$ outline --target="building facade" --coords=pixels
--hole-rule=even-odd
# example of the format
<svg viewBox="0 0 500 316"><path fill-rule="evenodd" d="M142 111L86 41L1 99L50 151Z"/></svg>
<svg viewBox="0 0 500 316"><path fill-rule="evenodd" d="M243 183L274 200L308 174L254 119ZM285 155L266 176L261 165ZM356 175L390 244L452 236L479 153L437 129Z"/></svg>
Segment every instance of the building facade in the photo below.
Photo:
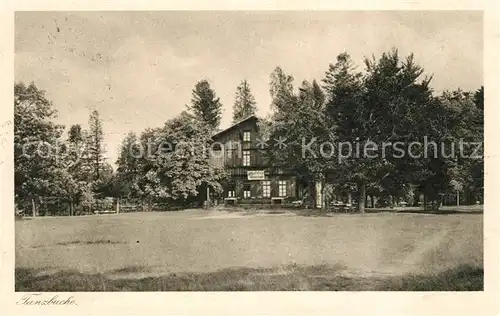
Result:
<svg viewBox="0 0 500 316"><path fill-rule="evenodd" d="M214 145L214 151L212 155L212 163L222 167L227 171L229 178L223 185L224 190L223 195L218 201L227 204L290 204L297 203L303 196L303 188L293 171L280 167L271 165L268 161L265 151L270 150L263 145L258 123L259 119L255 116L251 116L213 135Z"/></svg>

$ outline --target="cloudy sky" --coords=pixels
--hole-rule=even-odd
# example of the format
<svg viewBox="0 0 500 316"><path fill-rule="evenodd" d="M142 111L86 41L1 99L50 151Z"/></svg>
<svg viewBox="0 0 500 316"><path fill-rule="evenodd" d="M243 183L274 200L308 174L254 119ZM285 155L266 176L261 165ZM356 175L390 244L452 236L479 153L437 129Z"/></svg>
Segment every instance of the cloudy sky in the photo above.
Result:
<svg viewBox="0 0 500 316"><path fill-rule="evenodd" d="M460 87L466 90L478 88L483 82L482 72L483 60L482 14L478 12L338 12L17 12L15 20L15 81L34 82L40 88L46 90L47 95L59 112L58 122L66 125L77 124L87 125L89 111L96 108L103 118L106 145L110 162L114 163L121 140L128 131L140 132L148 127L161 127L166 120L179 114L190 100L192 88L199 79L208 79L224 105L222 128L229 125L236 86L245 77L249 82L258 104L259 116L268 113L270 101L268 84L270 73L278 65L295 77L296 86L303 80L322 79L325 71L339 53L347 51L362 70L364 56L378 55L396 46L403 55L414 52L417 62L424 66L427 75L434 74L433 87L436 91Z"/></svg>

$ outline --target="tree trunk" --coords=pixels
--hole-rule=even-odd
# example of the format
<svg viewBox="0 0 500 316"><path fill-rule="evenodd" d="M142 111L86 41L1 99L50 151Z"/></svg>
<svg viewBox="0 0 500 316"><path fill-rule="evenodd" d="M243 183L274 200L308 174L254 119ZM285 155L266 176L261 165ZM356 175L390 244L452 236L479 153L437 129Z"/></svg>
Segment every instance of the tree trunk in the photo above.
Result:
<svg viewBox="0 0 500 316"><path fill-rule="evenodd" d="M326 184L323 182L322 181L321 188L321 209L325 211L327 203L325 195L326 188Z"/></svg>
<svg viewBox="0 0 500 316"><path fill-rule="evenodd" d="M438 197L434 196L432 202L432 210L434 211L438 211L440 206L440 203L439 194Z"/></svg>
<svg viewBox="0 0 500 316"><path fill-rule="evenodd" d="M413 205L414 207L418 207L419 205L421 194L419 190L415 190L414 194L414 198Z"/></svg>
<svg viewBox="0 0 500 316"><path fill-rule="evenodd" d="M150 212L152 211L152 200L150 197L148 200L148 207L147 211Z"/></svg>
<svg viewBox="0 0 500 316"><path fill-rule="evenodd" d="M210 206L210 189L209 185L207 185L206 192L206 200L207 208L211 207Z"/></svg>
<svg viewBox="0 0 500 316"><path fill-rule="evenodd" d="M352 203L352 195L350 191L348 194L348 204L351 205Z"/></svg>
<svg viewBox="0 0 500 316"><path fill-rule="evenodd" d="M457 198L456 196L456 202L458 208L460 205L460 193L458 189L456 193Z"/></svg>
<svg viewBox="0 0 500 316"><path fill-rule="evenodd" d="M309 181L308 188L309 186L309 203L312 209L316 208L316 186L314 181Z"/></svg>
<svg viewBox="0 0 500 316"><path fill-rule="evenodd" d="M36 217L36 206L35 201L34 199L30 199L32 200L32 211L33 217Z"/></svg>
<svg viewBox="0 0 500 316"><path fill-rule="evenodd" d="M374 195L372 195L374 194L370 195L371 208L375 208L375 206Z"/></svg>
<svg viewBox="0 0 500 316"><path fill-rule="evenodd" d="M365 208L366 190L366 184L364 183L359 183L358 186L359 195L358 202L358 211L361 213L365 213Z"/></svg>
<svg viewBox="0 0 500 316"><path fill-rule="evenodd" d="M120 199L118 198L116 198L116 214L119 214L120 210Z"/></svg>
<svg viewBox="0 0 500 316"><path fill-rule="evenodd" d="M466 189L468 188L464 188L463 194L463 198L464 202L463 205L470 205L470 195L468 190Z"/></svg>

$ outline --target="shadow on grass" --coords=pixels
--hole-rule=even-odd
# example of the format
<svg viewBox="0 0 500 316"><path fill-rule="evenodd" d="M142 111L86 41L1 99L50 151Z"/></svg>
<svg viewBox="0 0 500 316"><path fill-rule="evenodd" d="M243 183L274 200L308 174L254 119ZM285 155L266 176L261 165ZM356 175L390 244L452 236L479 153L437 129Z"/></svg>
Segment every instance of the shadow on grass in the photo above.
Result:
<svg viewBox="0 0 500 316"><path fill-rule="evenodd" d="M431 275L412 275L381 277L346 277L339 273L344 269L340 266L299 266L294 265L271 269L252 269L248 268L234 269L226 269L210 273L186 273L174 274L158 277L150 277L138 279L110 279L104 274L86 274L74 271L62 271L49 275L40 275L38 270L19 268L15 270L15 291L41 291L45 292L60 291L68 292L79 291L91 292L100 291L479 291L483 291L484 276L483 269L469 266L464 266ZM127 268L123 271L134 271L138 269Z"/></svg>
<svg viewBox="0 0 500 316"><path fill-rule="evenodd" d="M69 242L62 242L56 243L56 245L63 246L72 245L76 245L80 244L84 245L101 244L125 244L125 242L115 241L103 239L99 239L101 240L89 241L82 241L78 240Z"/></svg>
<svg viewBox="0 0 500 316"><path fill-rule="evenodd" d="M417 214L440 215L447 215L468 214L479 215L483 214L483 210L474 210L452 209L439 210L435 211L427 210L407 209L409 210L401 209L389 209L365 209L365 214L391 213L396 214ZM301 210L294 212L297 216L312 217L329 217L339 215L352 215L356 214L360 215L361 213L354 211L344 212L346 211L320 210Z"/></svg>
<svg viewBox="0 0 500 316"><path fill-rule="evenodd" d="M483 210L468 210L452 209L450 210L439 210L435 211L415 210L399 210L395 212L398 213L403 213L420 214L424 214L443 215L464 214L474 214L478 215L483 214Z"/></svg>
<svg viewBox="0 0 500 316"><path fill-rule="evenodd" d="M344 210L340 210L308 209L255 209L227 208L223 210L229 213L238 213L244 216L251 216L258 214L278 215L287 214L305 217L330 217L340 215L348 215L361 214L354 209L346 211ZM440 215L447 215L468 214L479 215L483 214L483 209L473 209L463 207L465 208L451 209L447 208L438 210L429 210L410 208L406 209L402 208L378 208L374 209L370 208L365 209L365 214L389 213L398 214L398 213L405 214L417 214Z"/></svg>
<svg viewBox="0 0 500 316"><path fill-rule="evenodd" d="M111 245L122 244L126 244L125 242L121 241L114 241L106 239L99 239L101 240L89 241L82 241L78 240L65 242L59 242L53 245L41 245L31 246L31 248L43 248L55 246L60 246L81 245Z"/></svg>
<svg viewBox="0 0 500 316"><path fill-rule="evenodd" d="M128 266L126 267L120 268L112 271L112 273L132 273L149 272L150 270L150 269L144 266Z"/></svg>
<svg viewBox="0 0 500 316"><path fill-rule="evenodd" d="M294 212L295 215L305 217L329 217L334 216L338 214L347 214L344 212L336 212L321 210L303 209L305 210L299 210Z"/></svg>
<svg viewBox="0 0 500 316"><path fill-rule="evenodd" d="M279 208L268 208L270 209L262 208L255 208L247 207L243 208L239 207L236 207L232 208L221 208L217 210L222 211L224 211L230 213L239 213L245 216L249 216L257 214L284 214L291 211L289 210L291 209Z"/></svg>

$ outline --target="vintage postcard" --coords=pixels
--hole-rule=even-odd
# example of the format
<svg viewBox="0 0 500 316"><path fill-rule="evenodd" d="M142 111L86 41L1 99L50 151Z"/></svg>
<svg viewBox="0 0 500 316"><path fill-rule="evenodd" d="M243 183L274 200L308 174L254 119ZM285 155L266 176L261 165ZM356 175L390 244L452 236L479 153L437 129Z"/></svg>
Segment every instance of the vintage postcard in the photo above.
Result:
<svg viewBox="0 0 500 316"><path fill-rule="evenodd" d="M464 314L494 315L500 312L495 299L498 257L493 250L498 241L499 216L495 209L495 142L499 31L494 4L461 2L426 5L387 2L385 6L353 5L297 7L264 4L197 7L154 3L146 4L40 5L17 5L12 2L3 14L2 61L7 73L2 79L1 161L2 241L2 309L7 315L143 313L175 315L266 314Z"/></svg>

